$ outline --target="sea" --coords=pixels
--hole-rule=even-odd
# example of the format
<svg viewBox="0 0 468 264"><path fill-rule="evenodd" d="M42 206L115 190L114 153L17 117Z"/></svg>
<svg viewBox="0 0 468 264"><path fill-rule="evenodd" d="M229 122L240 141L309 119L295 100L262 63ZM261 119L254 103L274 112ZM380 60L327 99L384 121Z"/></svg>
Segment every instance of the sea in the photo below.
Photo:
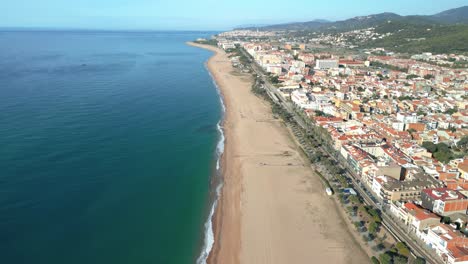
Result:
<svg viewBox="0 0 468 264"><path fill-rule="evenodd" d="M204 263L213 243L210 217L213 212L220 186L217 170L223 147L223 137L220 123L223 117L223 107L218 90L204 64L212 52L186 45L187 41L210 36L216 32L129 32L105 31L17 30L0 30L0 263L11 264L133 263L138 264Z"/></svg>

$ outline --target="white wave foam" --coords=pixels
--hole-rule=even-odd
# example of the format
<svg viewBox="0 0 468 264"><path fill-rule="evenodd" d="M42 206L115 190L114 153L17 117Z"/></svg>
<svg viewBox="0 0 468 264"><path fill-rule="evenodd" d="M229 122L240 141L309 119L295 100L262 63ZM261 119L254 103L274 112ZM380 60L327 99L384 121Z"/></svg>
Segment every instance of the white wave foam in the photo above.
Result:
<svg viewBox="0 0 468 264"><path fill-rule="evenodd" d="M212 206L208 218L207 222L205 224L205 230L204 245L201 254L197 260L196 264L206 264L207 262L208 257L213 247L214 241L214 236L212 219L217 206L218 201L220 193L221 193L222 184L219 184L216 189L216 197L217 197Z"/></svg>
<svg viewBox="0 0 468 264"><path fill-rule="evenodd" d="M220 169L220 160L222 155L224 151L224 141L225 141L223 129L218 121L217 128L219 132L220 138L218 142L216 150L218 158L217 161L216 166L216 170L219 171Z"/></svg>
<svg viewBox="0 0 468 264"><path fill-rule="evenodd" d="M204 225L205 229L204 236L204 244L201 253L196 262L198 264L206 264L211 251L215 242L214 237L213 224L212 220L217 206L223 184L221 177L220 182L216 188L215 193L215 198L213 203L207 220ZM221 124L224 119L225 107L222 95L218 86L208 69L208 72L213 81L214 86L215 86L219 96L222 110L222 115L221 120L217 123L217 127L219 135L219 140L217 144L216 151L217 160L216 165L216 176L220 176L220 161L222 156L224 152L224 148L225 138L223 129Z"/></svg>

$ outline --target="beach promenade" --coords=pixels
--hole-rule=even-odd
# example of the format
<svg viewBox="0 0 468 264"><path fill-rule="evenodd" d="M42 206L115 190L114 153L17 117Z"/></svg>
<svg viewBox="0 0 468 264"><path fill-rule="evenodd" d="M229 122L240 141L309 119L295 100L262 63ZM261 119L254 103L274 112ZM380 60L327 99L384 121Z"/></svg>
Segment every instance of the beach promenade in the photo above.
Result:
<svg viewBox="0 0 468 264"><path fill-rule="evenodd" d="M223 51L212 46L193 44L192 45L211 50L215 55L206 63L223 95L226 108L224 127L226 139L225 150L222 160L224 185L214 219L215 244L209 258L209 263L220 263L224 264L241 263L369 263L369 258L352 238L332 199L326 195L320 180L310 167L307 160L301 153L284 124L278 119L274 119L269 104L251 92L252 80L250 75L238 73L232 66L229 59Z"/></svg>

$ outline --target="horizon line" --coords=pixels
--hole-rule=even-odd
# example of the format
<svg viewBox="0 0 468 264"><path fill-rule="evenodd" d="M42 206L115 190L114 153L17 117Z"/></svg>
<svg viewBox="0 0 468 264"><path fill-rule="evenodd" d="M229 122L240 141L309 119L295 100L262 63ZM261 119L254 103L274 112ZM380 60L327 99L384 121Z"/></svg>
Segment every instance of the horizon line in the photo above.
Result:
<svg viewBox="0 0 468 264"><path fill-rule="evenodd" d="M342 21L358 17L388 13L392 13L401 16L431 16L450 10L468 7L468 5L462 5L454 8L446 9L432 14L420 15L405 15L395 12L387 11L365 15L357 15L345 18L333 19L325 18L305 19L307 18L296 20L289 20L281 22L279 21L267 23L263 22L255 23L249 23L230 26L223 29L166 29L144 28L103 28L70 27L50 26L0 26L0 31L90 31L113 32L189 32L224 32L246 27L259 27L272 26L282 24L288 24L303 23L322 20L330 23Z"/></svg>
<svg viewBox="0 0 468 264"><path fill-rule="evenodd" d="M129 29L121 28L123 29L115 28L98 28L64 27L37 27L9 26L0 26L0 31L39 31L37 32L44 31L72 31L93 32L91 31L100 32L223 32L227 30L202 29L136 29L138 28L133 29L127 28ZM233 29L228 29L229 30Z"/></svg>

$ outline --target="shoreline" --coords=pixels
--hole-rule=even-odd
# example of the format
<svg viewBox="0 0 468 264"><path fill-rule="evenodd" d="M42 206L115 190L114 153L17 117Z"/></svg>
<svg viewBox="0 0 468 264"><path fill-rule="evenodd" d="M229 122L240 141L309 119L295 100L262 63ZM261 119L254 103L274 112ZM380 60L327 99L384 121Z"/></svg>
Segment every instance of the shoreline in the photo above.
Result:
<svg viewBox="0 0 468 264"><path fill-rule="evenodd" d="M238 191L241 181L235 182L238 177L229 177L233 175L229 171L230 164L226 162L233 155L234 147L229 143L232 136L229 130L226 129L226 124L230 122L230 102L226 97L226 92L224 89L222 80L217 76L214 63L217 57L225 54L224 52L213 46L199 44L187 41L187 45L211 51L213 54L205 64L221 98L224 108L224 114L221 125L224 133L224 151L220 161L220 170L222 185L220 196L217 197L217 201L212 201L217 204L216 209L211 219L207 219L207 221L211 220L212 224L212 231L214 235L214 243L205 262L211 264L219 263L240 263L239 259L240 249L240 207L232 207L228 205L240 200L239 191ZM228 248L221 253L221 243L224 248ZM229 239L222 235L226 232ZM229 210L225 210L225 207L229 207ZM220 257L220 254L224 254L224 256ZM230 258L229 262L225 260ZM227 226L229 228L222 228Z"/></svg>
<svg viewBox="0 0 468 264"><path fill-rule="evenodd" d="M300 154L298 147L291 139L286 127L281 121L273 119L270 106L267 102L251 93L252 76L235 72L224 51L212 46L190 43L186 44L215 52L206 64L222 97L226 108L223 122L225 138L225 150L221 158L221 172L223 184L214 215L211 219L214 236L214 244L208 256L207 263L311 263L309 261L337 263L369 263L370 259L360 246L354 239L342 235L350 231L346 226L345 221L336 210L329 210L330 206L337 206L324 192L320 179L313 172L308 164Z"/></svg>
<svg viewBox="0 0 468 264"><path fill-rule="evenodd" d="M224 196L223 193L225 188L226 160L226 149L228 149L228 139L224 128L227 117L227 103L222 89L218 82L216 77L213 73L212 67L210 67L210 63L220 51L216 48L212 46L199 44L192 42L186 42L187 45L207 50L213 52L213 55L206 61L205 66L216 88L219 95L222 109L222 116L218 124L218 125L221 130L221 134L223 145L222 153L217 153L218 157L216 166L215 177L219 176L220 178L215 180L214 184L215 192L215 196L213 201L210 201L210 213L213 208L215 213L209 214L204 225L205 229L208 222L211 222L211 231L213 235L213 242L207 256L204 254L207 246L207 229L204 233L204 244L202 248L202 254L197 259L196 264L211 264L218 263L217 258L220 246L219 245L219 241L221 236L223 213ZM216 151L218 152L218 145Z"/></svg>

